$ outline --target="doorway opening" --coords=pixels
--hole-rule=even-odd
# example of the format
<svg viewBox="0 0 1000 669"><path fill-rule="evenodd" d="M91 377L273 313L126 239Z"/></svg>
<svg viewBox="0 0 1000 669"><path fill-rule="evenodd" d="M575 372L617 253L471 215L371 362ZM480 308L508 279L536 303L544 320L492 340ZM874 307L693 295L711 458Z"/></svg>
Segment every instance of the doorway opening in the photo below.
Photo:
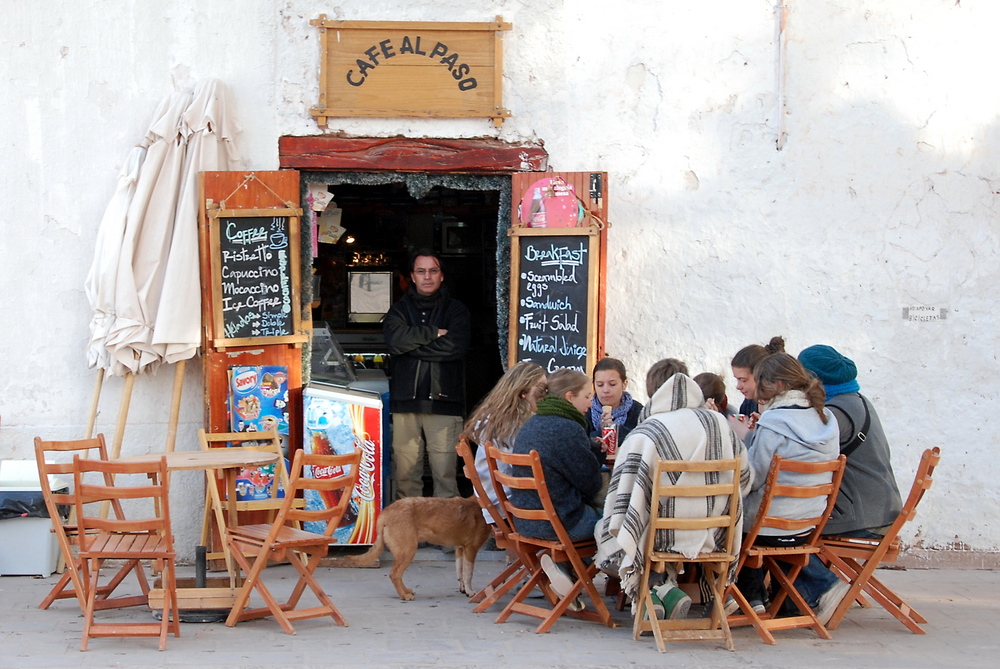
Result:
<svg viewBox="0 0 1000 669"><path fill-rule="evenodd" d="M465 303L471 314L471 343L465 363L465 408L467 416L501 376L506 355L509 278L509 244L507 233L510 210L510 178L506 176L376 173L301 172L304 204L309 187L324 184L333 197L327 211L339 208L339 236L320 235L317 241L318 256L313 257L311 283L314 326L325 324L357 365L388 367L380 316L358 312L351 302L351 282L361 275L391 275L391 304L403 296L409 284L408 260L413 252L426 247L442 255L445 274L444 285L451 296ZM311 282L303 282L305 291Z"/></svg>

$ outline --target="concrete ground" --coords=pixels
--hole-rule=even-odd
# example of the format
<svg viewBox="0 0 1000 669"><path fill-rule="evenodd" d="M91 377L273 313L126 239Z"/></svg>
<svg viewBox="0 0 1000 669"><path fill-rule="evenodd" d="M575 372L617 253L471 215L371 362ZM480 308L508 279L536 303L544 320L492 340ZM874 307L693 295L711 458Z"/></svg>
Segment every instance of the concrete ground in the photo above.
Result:
<svg viewBox="0 0 1000 669"><path fill-rule="evenodd" d="M504 624L493 624L500 605L483 614L473 614L465 596L458 594L453 561L438 550L422 549L404 577L417 599L404 603L397 598L388 577L388 563L377 569L320 568L318 578L351 626L338 628L328 618L296 622L296 636L285 635L271 618L227 628L221 623L182 623L180 638L169 637L166 651L158 652L156 638L93 638L86 653L79 652L82 617L74 600L61 600L44 612L36 607L56 578L0 577L0 667L39 668L142 666L147 667L207 667L229 669L340 667L570 667L574 669L622 667L988 667L1000 654L1000 637L994 631L1000 611L1000 572L965 570L879 571L879 576L928 619L926 635L913 635L881 608L852 609L829 641L819 639L810 629L776 632L777 646L764 645L751 627L734 629L737 652L731 654L718 642L673 643L662 656L651 638L632 641L629 615L615 612L620 628L613 629L569 619L558 621L549 634L537 635L532 631L538 622L516 614ZM502 569L501 553L482 552L474 583L479 588ZM266 580L277 594L288 592L296 576L291 566L269 567ZM140 608L104 613L132 619L150 616ZM312 606L311 594L306 594L302 604Z"/></svg>

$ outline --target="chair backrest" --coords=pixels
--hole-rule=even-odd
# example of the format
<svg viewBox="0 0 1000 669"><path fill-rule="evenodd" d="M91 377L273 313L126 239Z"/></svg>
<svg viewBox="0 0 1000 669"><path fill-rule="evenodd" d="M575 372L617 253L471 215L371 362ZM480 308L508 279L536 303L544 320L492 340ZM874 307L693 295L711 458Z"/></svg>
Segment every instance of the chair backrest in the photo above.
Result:
<svg viewBox="0 0 1000 669"><path fill-rule="evenodd" d="M325 522L324 536L331 537L348 507L358 476L362 452L356 448L352 454L336 455L306 454L302 449L296 451L292 464L289 485L282 505L274 521L269 540L273 540L282 526L291 522ZM314 490L323 501L322 508L297 508L294 503L299 491ZM359 517L358 523L366 522L364 518Z"/></svg>
<svg viewBox="0 0 1000 669"><path fill-rule="evenodd" d="M493 480L485 482L481 481L475 465L475 457L472 452L466 437L462 435L455 449L463 460L465 476L472 482L476 496L482 508L489 513L496 528L505 536L510 533L512 529L507 519L500 510L493 504L486 491L485 485L493 486ZM487 442L479 447L485 449L493 446L491 442Z"/></svg>
<svg viewBox="0 0 1000 669"><path fill-rule="evenodd" d="M73 481L73 458L78 455L88 459L108 460L108 455L104 435L99 433L95 438L63 441L45 441L38 437L34 438L36 462L39 474L39 480L48 513L56 524L60 523L59 506L74 508L75 498L73 492L61 493L51 490L49 475L62 476L67 484ZM112 507L116 518L124 518L119 501L113 500ZM110 486L113 482L113 477L109 474L105 474L105 482Z"/></svg>
<svg viewBox="0 0 1000 669"><path fill-rule="evenodd" d="M914 480L907 498L898 516L882 538L880 543L891 544L897 537L905 523L911 521L916 515L916 509L926 492L931 486L933 482L932 475L940 460L940 448L934 447L923 452Z"/></svg>
<svg viewBox="0 0 1000 669"><path fill-rule="evenodd" d="M571 546L572 542L556 511L549 494L539 454L534 449L527 454L507 453L491 445L487 449L487 460L491 476L499 500L511 523L516 535L516 523L512 519L546 521L551 524L560 543ZM542 509L532 509L515 506L506 493L504 486L513 490L535 491L540 501ZM512 472L514 467L528 467L532 475L521 477L506 473L499 466L500 462L506 466L506 471Z"/></svg>
<svg viewBox="0 0 1000 669"><path fill-rule="evenodd" d="M648 533L647 556L653 552L656 536L660 531L708 530L719 528L725 533L721 541L715 541L716 545L723 545L725 553L733 555L735 526L739 517L741 460L737 459L722 460L694 461L659 460L653 472L650 517L650 529ZM691 517L677 507L692 499L699 509L707 514L710 508L718 509L719 513L700 517ZM730 482L720 482L726 474L730 477Z"/></svg>
<svg viewBox="0 0 1000 669"><path fill-rule="evenodd" d="M172 550L166 456L151 462L127 462L84 459L75 454L73 460L74 498L80 535L81 552L86 551L93 540L100 534L147 534L160 536L167 550ZM106 518L92 512L92 504L105 501L115 504L126 500L130 505L130 518ZM137 485L120 485L122 475L145 475L145 480ZM151 513L134 512L135 503L148 499ZM97 484L87 474L92 472L102 474L102 480ZM109 483L109 478L114 478L114 482Z"/></svg>
<svg viewBox="0 0 1000 669"><path fill-rule="evenodd" d="M835 460L815 463L784 459L779 455L774 455L765 484L765 492L755 520L744 542L744 548L751 546L762 528L770 528L799 533L810 530L806 545L816 545L835 503L841 482L847 456L841 455ZM791 519L770 515L770 508L774 499L780 497L787 497L801 499L817 498L825 496L825 507L822 514L814 517L799 519ZM778 482L782 472L814 475L828 473L832 476L828 483L809 485L794 485Z"/></svg>
<svg viewBox="0 0 1000 669"><path fill-rule="evenodd" d="M232 445L253 450L274 453L278 455L278 459L275 465L275 481L276 485L272 485L269 496L271 500L278 500L279 489L287 492L289 485L289 475L285 465L285 461L281 445L281 437L275 429L261 432L217 433L208 433L203 429L199 429L199 442L202 450Z"/></svg>

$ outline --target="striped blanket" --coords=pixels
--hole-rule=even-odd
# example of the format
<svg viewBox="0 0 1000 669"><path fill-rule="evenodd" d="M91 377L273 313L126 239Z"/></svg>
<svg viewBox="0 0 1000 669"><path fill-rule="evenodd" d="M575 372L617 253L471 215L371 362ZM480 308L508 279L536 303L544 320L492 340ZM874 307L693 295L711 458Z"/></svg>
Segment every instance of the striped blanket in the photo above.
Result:
<svg viewBox="0 0 1000 669"><path fill-rule="evenodd" d="M609 574L617 574L627 595L634 598L640 582L649 518L653 470L658 459L695 461L740 458L743 462L740 483L743 496L749 491L752 478L745 447L721 413L702 408L703 396L697 384L686 375L677 374L666 381L655 393L649 404L650 416L631 432L619 449L602 517L595 529L598 550L595 560L599 568ZM677 552L692 558L703 552L724 550L722 529L705 530L661 530L655 540L656 550ZM729 496L706 498L677 499L661 512L673 517L695 518L728 513ZM724 473L682 473L671 483L683 485L727 482ZM737 528L742 527L742 502L737 512ZM741 536L736 534L734 552L739 550Z"/></svg>

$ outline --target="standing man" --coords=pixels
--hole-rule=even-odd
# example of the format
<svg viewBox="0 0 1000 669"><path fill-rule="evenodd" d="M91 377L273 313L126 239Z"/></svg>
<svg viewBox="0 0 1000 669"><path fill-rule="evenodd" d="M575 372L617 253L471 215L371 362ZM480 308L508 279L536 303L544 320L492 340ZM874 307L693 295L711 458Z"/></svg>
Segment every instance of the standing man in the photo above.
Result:
<svg viewBox="0 0 1000 669"><path fill-rule="evenodd" d="M390 358L390 404L392 419L392 460L397 499L422 495L423 457L426 448L433 478L435 497L458 497L456 478L456 445L462 429L464 409L464 359L470 344L470 312L460 301L450 298L443 285L444 275L440 255L428 249L420 249L412 256L409 267L411 283L405 295L389 309L384 320L384 332Z"/></svg>

